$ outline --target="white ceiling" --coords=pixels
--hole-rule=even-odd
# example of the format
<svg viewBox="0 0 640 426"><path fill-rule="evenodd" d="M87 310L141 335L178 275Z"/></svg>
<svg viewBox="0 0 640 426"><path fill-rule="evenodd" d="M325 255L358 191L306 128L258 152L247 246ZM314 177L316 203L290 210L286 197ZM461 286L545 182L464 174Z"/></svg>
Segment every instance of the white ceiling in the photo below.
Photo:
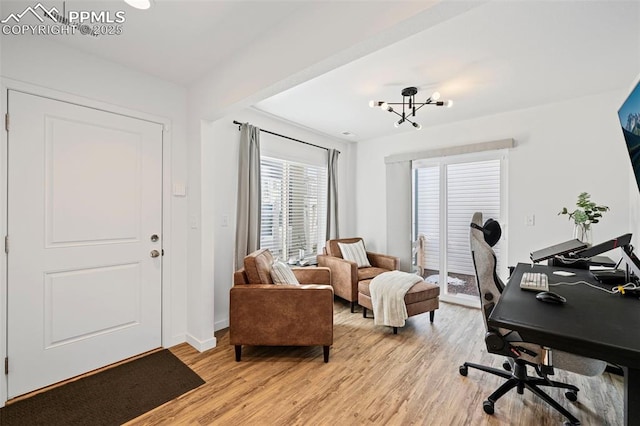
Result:
<svg viewBox="0 0 640 426"><path fill-rule="evenodd" d="M453 108L424 107L415 119L425 127L627 87L640 70L640 2L634 1L471 1L472 7L461 7L463 0L387 1L270 1L156 0L151 10L143 11L132 9L121 1L66 0L66 10L126 10L122 36L93 37L78 35L70 37L49 36L53 40L188 88L204 75L213 75L238 55L251 55L252 51L274 39L282 55L295 55L300 46L323 46L323 40L335 42L356 31L360 39L378 36L398 23L416 16L430 15L420 21L426 29L401 41L255 104L256 109L322 133L350 141L366 140L398 132L417 131L405 124L396 130L393 126L396 116L367 106L369 100L401 101L400 90L407 86L419 86L418 101L422 101L434 90L455 101ZM3 17L34 4L35 0L3 1L0 6ZM62 0L42 0L43 5L61 7ZM343 131L353 132L356 137L344 137ZM319 56L333 53L326 49Z"/></svg>
<svg viewBox="0 0 640 426"><path fill-rule="evenodd" d="M436 89L444 99L453 99L453 108L426 106L416 114L416 121L425 126L434 125L569 99L615 89L627 89L640 71L640 2L498 1L478 7L422 32L256 104L259 110L345 140L364 140L400 132L417 131L407 123L397 129L392 126L398 116L368 106L368 100L402 101L400 90L409 85L424 89L417 94L417 101L422 102ZM355 137L343 137L342 131L354 132Z"/></svg>
<svg viewBox="0 0 640 426"><path fill-rule="evenodd" d="M365 2L361 1L263 0L154 0L151 9L139 10L131 7L122 0L1 0L2 18L12 12L17 13L40 2L47 8L55 7L59 10L74 11L123 11L125 17L121 35L92 37L79 34L72 36L50 35L48 39L181 85L186 86L207 74L213 73L236 55L246 54L271 39L280 45L282 55L295 54L295 49L307 42L311 45L321 38L337 36L351 28L370 27L361 31L364 35L376 33L431 6L439 0L406 1L394 2L383 1ZM33 17L29 23L39 24ZM354 25L356 19L361 19L360 24ZM332 17L331 22L327 22L325 17Z"/></svg>

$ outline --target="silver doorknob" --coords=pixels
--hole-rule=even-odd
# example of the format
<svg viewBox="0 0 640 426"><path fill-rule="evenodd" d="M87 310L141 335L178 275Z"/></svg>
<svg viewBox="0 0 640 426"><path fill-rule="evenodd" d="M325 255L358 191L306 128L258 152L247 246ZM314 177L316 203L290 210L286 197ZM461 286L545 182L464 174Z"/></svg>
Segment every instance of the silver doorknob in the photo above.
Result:
<svg viewBox="0 0 640 426"><path fill-rule="evenodd" d="M152 242L156 242L160 239L159 238L157 234L152 234L154 235L151 235L150 239Z"/></svg>
<svg viewBox="0 0 640 426"><path fill-rule="evenodd" d="M151 257L154 258L158 257L160 256L160 252L157 250L152 250L150 253Z"/></svg>

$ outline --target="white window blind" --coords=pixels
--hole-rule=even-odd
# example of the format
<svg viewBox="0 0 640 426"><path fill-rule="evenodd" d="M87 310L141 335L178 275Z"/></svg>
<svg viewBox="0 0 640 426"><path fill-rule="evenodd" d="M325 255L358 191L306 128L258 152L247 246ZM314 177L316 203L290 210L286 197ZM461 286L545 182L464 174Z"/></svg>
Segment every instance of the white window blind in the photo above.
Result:
<svg viewBox="0 0 640 426"><path fill-rule="evenodd" d="M260 247L269 249L274 256L286 261L292 257L297 258L299 249L304 249L306 255L316 254L324 241L326 224L327 168L262 156L261 161L261 181L262 199L261 238Z"/></svg>
<svg viewBox="0 0 640 426"><path fill-rule="evenodd" d="M473 214L478 211L482 212L484 220L491 218L500 222L500 208L501 204L500 193L500 179L501 175L499 159L492 160L451 164L447 165L446 171L447 181L447 268L449 272L474 275L474 271L469 244L469 225ZM500 251L501 243L493 247L498 260L497 271L502 271Z"/></svg>
<svg viewBox="0 0 640 426"><path fill-rule="evenodd" d="M415 169L414 179L415 195L414 206L415 210L414 214L416 234L416 239L421 234L426 236L425 254L425 268L438 271L440 267L440 166L430 166L421 168Z"/></svg>

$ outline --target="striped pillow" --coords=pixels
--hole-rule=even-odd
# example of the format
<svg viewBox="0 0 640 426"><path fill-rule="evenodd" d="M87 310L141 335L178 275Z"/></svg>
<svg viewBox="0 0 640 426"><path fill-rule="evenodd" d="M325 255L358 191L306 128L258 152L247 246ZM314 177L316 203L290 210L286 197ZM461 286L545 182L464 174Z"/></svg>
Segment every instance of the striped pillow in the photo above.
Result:
<svg viewBox="0 0 640 426"><path fill-rule="evenodd" d="M357 263L358 268L367 267L371 267L371 263L370 265L363 242L361 240L357 242L352 244L338 243L343 259Z"/></svg>
<svg viewBox="0 0 640 426"><path fill-rule="evenodd" d="M277 259L272 265L270 275L275 285L276 284L287 284L298 285L300 284L290 267L285 263Z"/></svg>

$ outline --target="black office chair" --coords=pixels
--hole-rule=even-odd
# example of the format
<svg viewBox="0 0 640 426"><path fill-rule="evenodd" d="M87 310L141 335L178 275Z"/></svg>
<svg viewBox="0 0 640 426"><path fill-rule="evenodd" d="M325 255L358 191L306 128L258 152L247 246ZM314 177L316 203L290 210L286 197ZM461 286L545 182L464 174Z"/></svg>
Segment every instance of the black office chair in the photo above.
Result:
<svg viewBox="0 0 640 426"><path fill-rule="evenodd" d="M547 375L553 374L554 367L584 375L591 376L602 374L606 366L606 362L586 358L560 351L553 351L553 358L550 350L535 344L523 342L517 332L489 326L487 321L505 286L496 273L496 257L492 248L501 238L501 230L499 222L489 219L482 225L482 213L477 212L473 216L470 234L471 252L474 264L486 331L485 340L488 352L508 357L503 366L504 370L466 362L459 369L460 375L467 376L470 367L502 377L507 380L483 402L483 409L488 414L494 414L494 403L514 387L519 394L523 394L525 387L537 395L567 418L570 425L580 425L579 420L541 389L540 386L549 386L567 389L565 396L571 401L576 401L579 389L575 386L548 379ZM538 377L527 375L527 365L534 367ZM553 365L549 365L552 357Z"/></svg>

